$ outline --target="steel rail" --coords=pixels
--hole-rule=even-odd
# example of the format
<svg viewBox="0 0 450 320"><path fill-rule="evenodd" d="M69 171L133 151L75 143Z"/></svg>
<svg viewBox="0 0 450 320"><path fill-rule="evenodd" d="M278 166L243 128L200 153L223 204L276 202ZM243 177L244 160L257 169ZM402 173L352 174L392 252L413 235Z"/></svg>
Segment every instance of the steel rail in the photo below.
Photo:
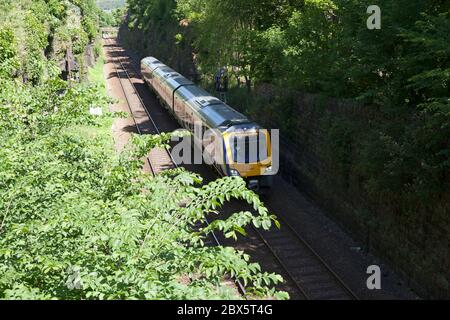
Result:
<svg viewBox="0 0 450 320"><path fill-rule="evenodd" d="M277 217L292 233L296 239L300 241L328 272L334 279L347 293L353 300L359 300L358 296L356 295L342 279L316 251L311 246L298 232L282 215L278 214Z"/></svg>
<svg viewBox="0 0 450 320"><path fill-rule="evenodd" d="M338 286L346 292L351 299L356 300L360 300L357 296L345 283L332 269L301 235L289 224L285 218L278 214L278 219L290 230L293 235L312 255L318 262L327 272L334 279ZM275 259L284 271L289 277L298 290L305 299L311 299L307 293L304 287L297 281L295 277L276 252L276 250L272 247L268 241L260 231L252 225L252 228L261 240L271 253ZM140 77L142 76L140 72L137 72L135 66L133 66L133 61L131 61L130 65L134 71L134 73ZM220 245L218 240L215 235L213 235L216 241ZM146 110L148 114L148 110L146 109ZM177 164L174 162L175 166Z"/></svg>
<svg viewBox="0 0 450 320"><path fill-rule="evenodd" d="M161 133L154 120L147 108L144 102L140 96L137 89L135 85L131 79L129 72L128 72L120 59L118 59L120 64L121 68L126 75L133 88L135 93L139 100L141 105L145 111L154 128L158 135L162 134ZM140 130L136 120L134 117L131 107L130 102L127 96L126 91L122 83L121 84L122 89L126 97L128 105L136 126L138 130L139 135L142 135L142 131ZM239 279L235 280L242 295L246 298L246 290L244 286ZM164 147L165 150L175 168L179 168L179 166L174 159L170 151L167 147ZM153 165L149 157L147 157L148 162L153 176L156 176L156 173L154 169ZM215 243L219 246L222 246L219 240L214 232L211 233ZM121 79L119 74L118 69L114 61L113 61L119 80ZM208 227L210 224L205 216L205 221ZM134 71L136 69L133 67Z"/></svg>
<svg viewBox="0 0 450 320"><path fill-rule="evenodd" d="M139 135L142 135L142 131L137 122L136 118L132 109L130 99L121 80L121 77L118 69L113 57L110 58L112 58L112 62L114 67L121 87L125 97L130 114L132 117L136 128ZM153 167L153 166L149 157L145 157L148 163L153 175L155 174Z"/></svg>

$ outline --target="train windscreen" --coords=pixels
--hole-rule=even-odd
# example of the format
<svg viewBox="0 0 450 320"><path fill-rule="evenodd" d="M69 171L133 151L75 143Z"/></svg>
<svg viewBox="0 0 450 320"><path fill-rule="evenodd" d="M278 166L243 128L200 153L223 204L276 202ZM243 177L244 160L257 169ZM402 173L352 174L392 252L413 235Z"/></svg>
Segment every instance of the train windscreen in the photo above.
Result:
<svg viewBox="0 0 450 320"><path fill-rule="evenodd" d="M268 157L266 135L262 133L258 134L246 135L233 135L230 139L230 145L232 149L233 162L238 163L246 163L244 164L257 163L266 160Z"/></svg>

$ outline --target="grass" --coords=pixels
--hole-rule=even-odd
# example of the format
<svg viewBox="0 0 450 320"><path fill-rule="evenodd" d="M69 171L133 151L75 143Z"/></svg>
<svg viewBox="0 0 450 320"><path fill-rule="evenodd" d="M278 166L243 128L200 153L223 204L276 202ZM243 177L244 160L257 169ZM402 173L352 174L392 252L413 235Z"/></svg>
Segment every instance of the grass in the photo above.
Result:
<svg viewBox="0 0 450 320"><path fill-rule="evenodd" d="M111 128L114 120L110 117L103 117L97 121L98 126L84 125L73 126L66 131L74 133L79 136L90 140L96 143L103 144L104 148L110 150L114 153L114 140L112 134ZM100 56L97 61L93 68L89 68L88 73L88 78L89 82L99 85L101 88L101 93L107 96L106 85L106 81L104 75L104 70L105 60L103 56ZM110 111L103 109L104 115Z"/></svg>
<svg viewBox="0 0 450 320"><path fill-rule="evenodd" d="M94 68L90 68L88 74L88 78L90 82L95 83L101 85L102 89L102 91L106 96L106 85L104 75L104 70L103 72L105 62L104 57L100 57L97 62Z"/></svg>

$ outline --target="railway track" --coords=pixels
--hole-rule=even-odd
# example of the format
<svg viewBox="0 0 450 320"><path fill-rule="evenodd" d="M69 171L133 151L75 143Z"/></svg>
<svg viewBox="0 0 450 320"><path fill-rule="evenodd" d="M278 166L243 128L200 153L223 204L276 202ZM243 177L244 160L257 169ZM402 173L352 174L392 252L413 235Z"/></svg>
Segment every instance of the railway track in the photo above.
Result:
<svg viewBox="0 0 450 320"><path fill-rule="evenodd" d="M281 230L267 232L253 228L263 242L274 257L283 268L304 298L308 300L358 300L357 296L308 243L304 239L281 215L277 215L281 225Z"/></svg>
<svg viewBox="0 0 450 320"><path fill-rule="evenodd" d="M136 127L137 132L139 135L146 134L162 134L145 105L136 88L128 71L121 60L115 52L109 51L109 53L113 55L111 60L113 64L127 102L128 107ZM172 168L178 168L178 166L167 148L154 148L150 153L146 160L152 175L156 175L162 171ZM206 246L213 245L222 246L214 231L211 235L209 240L205 241ZM241 294L245 297L246 295L246 291L244 285L239 280L235 280L236 283ZM139 102L139 111L132 107L137 105L136 104L132 104L132 96L137 98ZM130 91L125 88L128 86L122 82L132 85L128 87L132 89L131 97L130 95ZM151 125L152 129L150 132L147 124ZM196 225L195 228L201 228L201 225ZM207 226L210 222L205 218ZM109 44L114 44L110 39ZM146 117L149 121L144 121Z"/></svg>
<svg viewBox="0 0 450 320"><path fill-rule="evenodd" d="M358 300L357 296L320 256L290 224L286 219L279 215L278 217L282 226L281 230L273 231L262 231L252 226L253 231L266 247L282 270L287 276L295 289L303 299L312 300ZM147 132L159 135L160 131L144 104L132 82L129 70L126 69L121 59L117 59L114 64L132 114L139 134ZM147 128L139 129L140 117L142 112L137 113L138 119L134 118L137 112L133 112L130 104L129 93L127 97L125 86L122 82L125 74L126 79L131 85L133 89L133 94L138 97L140 106L145 110L146 115L150 120L153 130L149 132ZM150 155L147 161L153 174L157 174L159 169L158 164L154 164L155 160L151 158L163 157L165 161L170 160L173 167L177 167L168 149L158 151L158 155L154 156ZM141 73L137 70L136 63L130 59L129 64L135 77L141 77ZM212 243L220 246L220 242L214 233ZM239 290L245 295L245 287L238 281Z"/></svg>

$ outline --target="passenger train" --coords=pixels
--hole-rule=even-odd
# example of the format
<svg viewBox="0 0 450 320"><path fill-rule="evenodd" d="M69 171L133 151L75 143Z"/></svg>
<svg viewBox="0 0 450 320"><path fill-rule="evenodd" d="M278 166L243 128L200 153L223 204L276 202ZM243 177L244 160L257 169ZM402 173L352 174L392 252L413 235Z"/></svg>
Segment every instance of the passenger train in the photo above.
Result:
<svg viewBox="0 0 450 320"><path fill-rule="evenodd" d="M249 119L172 69L153 57L146 57L141 62L141 72L145 81L156 94L164 106L184 128L193 134L195 144L203 151L205 159L210 164L223 176L240 176L246 180L250 189L263 192L272 185L272 177L276 174L272 164L272 153L271 138L268 130L264 129ZM200 128L201 133L195 132Z"/></svg>

